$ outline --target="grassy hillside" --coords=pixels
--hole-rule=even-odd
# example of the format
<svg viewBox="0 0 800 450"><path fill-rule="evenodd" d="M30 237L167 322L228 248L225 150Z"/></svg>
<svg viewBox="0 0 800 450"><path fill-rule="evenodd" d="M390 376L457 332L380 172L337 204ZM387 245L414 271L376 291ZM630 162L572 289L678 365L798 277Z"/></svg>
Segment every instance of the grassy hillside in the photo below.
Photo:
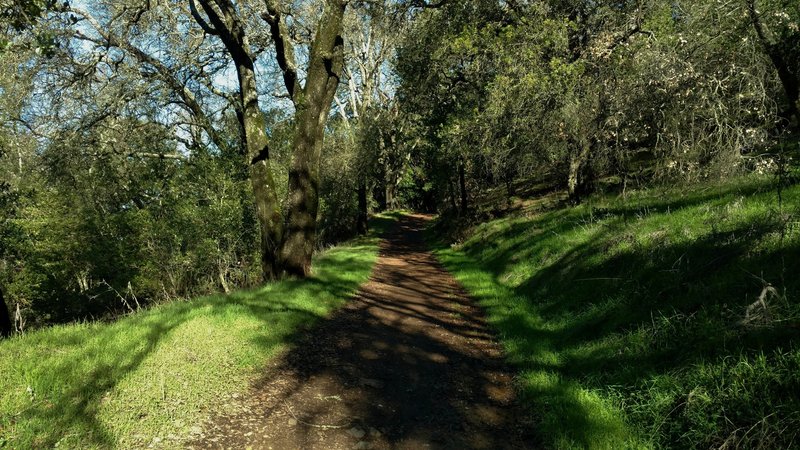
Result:
<svg viewBox="0 0 800 450"><path fill-rule="evenodd" d="M580 206L494 221L472 228L463 244L438 246L438 257L485 307L513 362L521 368L519 387L540 423L537 430L545 446L559 448L786 448L800 444L800 195L800 185L786 190L780 209L770 180L751 179L720 185L644 191L621 197L595 197Z"/></svg>
<svg viewBox="0 0 800 450"><path fill-rule="evenodd" d="M226 399L246 391L249 381L267 360L289 344L296 333L344 302L368 276L377 254L377 238L369 237L326 251L316 258L313 278L272 283L259 289L172 303L131 315L113 323L89 323L52 327L0 342L0 447L19 448L85 448L176 447L184 439L196 432L209 411L219 411ZM384 219L373 224L380 230L390 222Z"/></svg>

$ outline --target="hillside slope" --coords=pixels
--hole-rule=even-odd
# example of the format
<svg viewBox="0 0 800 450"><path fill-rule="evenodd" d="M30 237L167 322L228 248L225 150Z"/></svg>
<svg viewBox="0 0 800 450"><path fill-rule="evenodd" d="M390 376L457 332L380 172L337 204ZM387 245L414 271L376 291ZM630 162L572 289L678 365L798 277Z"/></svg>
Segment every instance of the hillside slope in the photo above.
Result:
<svg viewBox="0 0 800 450"><path fill-rule="evenodd" d="M167 304L131 315L112 323L88 323L51 327L0 342L0 448L133 448L152 446L173 448L200 431L200 422L212 411L223 412L228 399L237 397L247 390L250 381L269 359L290 345L297 333L342 304L367 278L377 256L377 237L371 236L321 253L315 261L313 277L303 280L286 280L268 284L261 288ZM388 219L373 224L379 230L388 225Z"/></svg>
<svg viewBox="0 0 800 450"><path fill-rule="evenodd" d="M785 190L780 208L770 179L747 179L721 185L644 191L621 197L594 197L581 206L495 220L471 229L463 244L439 244L438 257L475 298L480 301L500 335L511 360L521 369L519 386L540 422L538 432L545 447L572 448L674 447L687 448L787 448L800 442L800 365L800 221L800 185Z"/></svg>

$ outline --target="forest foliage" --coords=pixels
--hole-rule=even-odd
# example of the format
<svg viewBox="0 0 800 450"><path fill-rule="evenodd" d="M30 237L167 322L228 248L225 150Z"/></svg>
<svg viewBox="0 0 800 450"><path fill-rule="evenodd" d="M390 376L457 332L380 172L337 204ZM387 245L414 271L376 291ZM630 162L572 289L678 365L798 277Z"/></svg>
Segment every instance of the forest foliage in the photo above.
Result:
<svg viewBox="0 0 800 450"><path fill-rule="evenodd" d="M190 2L48 2L29 0L2 5L3 32L0 71L0 181L0 287L17 330L51 323L113 316L155 302L255 285L285 272L303 275L313 249L366 231L368 212L404 206L469 218L478 193L503 186L507 203L514 199L519 180L540 180L577 204L595 190L621 191L654 183L695 183L753 172L779 176L781 187L796 180L800 43L800 7L791 0L586 2L481 0L430 2L237 2L217 0ZM315 96L315 116L309 119L310 86L329 86L334 78L335 93ZM331 50L312 50L329 30ZM315 63L328 67L316 82L309 71Z"/></svg>
<svg viewBox="0 0 800 450"><path fill-rule="evenodd" d="M177 448L200 437L202 423L210 412L235 411L230 399L244 396L251 381L262 375L264 366L291 346L297 335L341 306L367 279L377 257L379 240L376 233L316 254L315 274L309 279L287 279L250 289L242 289L228 295L214 295L160 305L109 323L89 322L46 327L0 343L0 440L0 448L80 448L84 449ZM394 222L389 216L378 219L377 232Z"/></svg>
<svg viewBox="0 0 800 450"><path fill-rule="evenodd" d="M75 394L91 405L147 356L135 336L150 336L173 318L215 322L207 308L230 311L246 324L240 336L255 334L250 293L197 301L198 311L176 301L155 314L132 312L168 301L255 287L297 296L297 306L312 310L320 280L348 279L313 315L325 314L363 279L374 256L374 242L350 255L343 249L312 269L314 252L368 231L373 212L404 208L440 213L444 242L437 254L486 308L521 376L519 387L555 446L791 447L796 444L797 292L796 272L800 141L800 4L795 0L263 0L0 0L0 335L21 334L53 344L67 328L92 356L99 332L137 362L96 351L110 361L97 385L79 385L95 367L53 357L73 379L27 362L11 367L20 387L28 369L43 374L33 394L15 390L12 401L29 409L18 436L35 446L59 441L46 422L63 412L63 429L84 431L105 420L122 428L113 414L34 401L41 389L58 398ZM4 342L14 355L25 354L23 337ZM287 322L280 343L302 322L302 312ZM51 325L89 321L71 328ZM607 294L596 302L597 285Z"/></svg>
<svg viewBox="0 0 800 450"><path fill-rule="evenodd" d="M796 375L800 362L798 343L800 279L792 275L800 271L799 185L784 190L785 206L777 206L773 177L753 176L723 182L705 183L702 189L688 190L668 186L631 191L627 196L595 195L580 205L541 212L536 209L482 223L467 232L464 241L451 245L446 221L439 223L436 255L485 309L510 359L519 369L518 388L534 416L539 444L545 448L793 448L798 438L800 379ZM490 199L483 198L479 207L492 208Z"/></svg>
<svg viewBox="0 0 800 450"><path fill-rule="evenodd" d="M775 173L775 166L784 164L796 150L798 83L800 52L800 7L793 1L605 2L509 2L475 1L454 3L417 18L398 51L397 68L402 80L397 93L404 114L416 127L409 137L420 140L417 153L429 166L425 173L439 197L437 204L446 204L446 198L505 184L513 197L513 180L522 177L549 178L557 185L566 187L573 201L602 185L624 187L660 180L689 182L731 176L748 170Z"/></svg>

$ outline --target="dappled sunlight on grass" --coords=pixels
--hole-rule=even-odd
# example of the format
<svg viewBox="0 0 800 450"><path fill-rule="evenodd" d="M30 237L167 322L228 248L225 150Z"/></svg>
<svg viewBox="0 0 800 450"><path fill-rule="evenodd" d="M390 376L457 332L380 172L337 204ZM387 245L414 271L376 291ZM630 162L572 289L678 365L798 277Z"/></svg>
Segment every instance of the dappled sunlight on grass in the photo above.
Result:
<svg viewBox="0 0 800 450"><path fill-rule="evenodd" d="M155 445L174 447L196 430L207 413L224 407L226 398L246 390L249 382L266 361L291 343L296 333L341 304L366 280L377 255L377 239L373 236L322 253L315 260L312 277L304 280L284 280L255 289L167 304L123 318L113 323L86 323L52 327L0 342L0 447L6 444L14 448L68 447L99 448ZM379 231L391 222L391 218L377 218L373 226Z"/></svg>
<svg viewBox="0 0 800 450"><path fill-rule="evenodd" d="M535 413L541 415L543 439L556 447L620 448L645 446L717 447L727 440L745 448L750 441L785 447L795 438L800 421L800 382L791 373L797 366L800 280L789 274L800 273L800 229L797 225L800 202L800 186L784 191L784 206L779 210L770 180L746 179L738 182L687 190L637 192L627 198L595 197L583 205L531 216L501 219L476 227L467 241L457 246L440 246L437 255L462 284L482 303L505 344L510 360L522 368L521 388ZM767 299L758 321L744 318L766 286L773 286L779 295ZM742 370L763 360L763 374Z"/></svg>

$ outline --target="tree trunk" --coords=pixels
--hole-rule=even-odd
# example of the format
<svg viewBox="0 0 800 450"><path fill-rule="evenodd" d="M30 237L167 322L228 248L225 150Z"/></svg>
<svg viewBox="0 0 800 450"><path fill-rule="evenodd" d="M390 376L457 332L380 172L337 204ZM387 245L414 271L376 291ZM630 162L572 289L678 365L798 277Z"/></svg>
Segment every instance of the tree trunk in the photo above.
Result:
<svg viewBox="0 0 800 450"><path fill-rule="evenodd" d="M577 195L578 190L577 187L579 179L579 175L580 163L577 158L571 158L570 160L568 173L567 184L569 198L574 201Z"/></svg>
<svg viewBox="0 0 800 450"><path fill-rule="evenodd" d="M366 183L362 181L359 185L358 190L358 207L357 230L358 234L365 235L368 230L368 209L367 188Z"/></svg>
<svg viewBox="0 0 800 450"><path fill-rule="evenodd" d="M466 213L468 208L468 194L466 189L465 172L465 164L462 162L460 162L458 167L459 183L460 193L461 209L462 213Z"/></svg>
<svg viewBox="0 0 800 450"><path fill-rule="evenodd" d="M580 144L580 149L578 153L570 158L567 183L569 199L574 203L579 203L582 197L588 190L587 188L589 180L586 179L585 174L586 165L590 154L590 146L588 143Z"/></svg>
<svg viewBox="0 0 800 450"><path fill-rule="evenodd" d="M227 282L226 278L226 274L224 269L220 268L218 271L218 276L220 284L225 294L229 294L230 292L230 288Z"/></svg>
<svg viewBox="0 0 800 450"><path fill-rule="evenodd" d="M243 113L243 127L245 131L246 146L250 178L260 230L260 237L262 272L263 280L267 281L277 278L281 272L278 254L283 232L282 228L283 222L280 205L276 194L274 181L269 163L270 158L263 114L259 107L252 61L248 60L241 64L237 64Z"/></svg>
<svg viewBox="0 0 800 450"><path fill-rule="evenodd" d="M373 190L373 198L377 201L378 205L378 211L383 212L388 209L388 205L386 197L386 182L384 176L383 180L384 180L383 184L377 184Z"/></svg>
<svg viewBox="0 0 800 450"><path fill-rule="evenodd" d="M458 191L456 188L456 184L453 180L453 177L447 176L447 185L449 189L448 193L448 197L450 200L450 207L453 211L453 214L459 214L458 207L458 200L456 199L458 196Z"/></svg>
<svg viewBox="0 0 800 450"><path fill-rule="evenodd" d="M450 195L449 194L450 204L451 208L456 215L459 212L456 199L457 195L457 190L456 192L455 184L452 179L453 178L448 176L448 180Z"/></svg>
<svg viewBox="0 0 800 450"><path fill-rule="evenodd" d="M0 338L3 338L11 336L13 330L11 321L10 317L10 313L4 299L2 288L0 288Z"/></svg>
<svg viewBox="0 0 800 450"><path fill-rule="evenodd" d="M253 59L243 25L232 2L219 0L214 2L217 7L212 7L208 0L201 0L200 4L208 17L210 24L204 19L196 8L194 0L190 0L189 5L192 16L206 33L219 36L233 60L237 70L241 107L241 113L237 113L244 136L246 153L257 218L259 223L262 271L263 280L268 281L280 275L279 261L277 257L282 235L282 215L269 162L270 158L263 114L258 105L258 96Z"/></svg>
<svg viewBox="0 0 800 450"><path fill-rule="evenodd" d="M389 158L387 158L384 164L384 190L383 194L385 202L385 210L392 210L396 208L396 204L395 195L397 183L397 175L391 164L388 162ZM382 139L380 144L382 152L384 148Z"/></svg>
<svg viewBox="0 0 800 450"><path fill-rule="evenodd" d="M512 198L515 194L513 182L513 177L509 175L503 175L503 182L505 186L506 190L506 204L509 209L512 205Z"/></svg>
<svg viewBox="0 0 800 450"><path fill-rule="evenodd" d="M283 269L290 275L303 277L309 275L315 242L319 192L319 167L325 126L343 65L343 41L341 35L342 22L346 4L338 0L328 0L311 48L306 83L296 102L296 129L293 145L293 157L289 177L289 190L287 223L281 255Z"/></svg>
<svg viewBox="0 0 800 450"><path fill-rule="evenodd" d="M313 162L318 159L318 147L321 147L321 137L298 130L298 136L294 145L294 150L292 166L289 173L289 210L285 238L281 252L281 257L284 269L288 274L303 277L310 273L311 260L316 233L316 223L318 207L319 169ZM306 128L310 126L308 118L298 117L298 128Z"/></svg>
<svg viewBox="0 0 800 450"><path fill-rule="evenodd" d="M788 101L788 110L786 114L791 126L800 127L800 118L798 110L800 107L800 81L797 74L792 72L786 59L779 48L772 33L762 21L756 9L755 0L748 0L747 6L751 21L759 38L775 68L782 85Z"/></svg>
<svg viewBox="0 0 800 450"><path fill-rule="evenodd" d="M387 210L395 210L395 195L394 197L395 189L395 183L391 181L387 181L385 188L385 192L386 206Z"/></svg>

